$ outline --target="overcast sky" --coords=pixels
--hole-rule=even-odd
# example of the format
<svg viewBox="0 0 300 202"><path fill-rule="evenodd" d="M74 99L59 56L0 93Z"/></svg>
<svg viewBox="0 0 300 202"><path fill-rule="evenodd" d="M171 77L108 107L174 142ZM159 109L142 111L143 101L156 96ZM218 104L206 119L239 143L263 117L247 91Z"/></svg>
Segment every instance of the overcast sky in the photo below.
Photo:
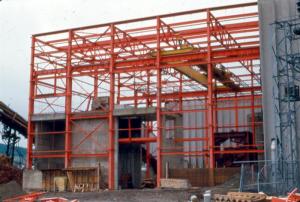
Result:
<svg viewBox="0 0 300 202"><path fill-rule="evenodd" d="M0 100L8 105L27 119L28 93L31 35L37 33L52 31L62 29L109 22L155 15L215 6L219 6L240 3L251 2L254 0L156 0L2 0L0 3ZM21 145L25 145L25 141L22 141Z"/></svg>

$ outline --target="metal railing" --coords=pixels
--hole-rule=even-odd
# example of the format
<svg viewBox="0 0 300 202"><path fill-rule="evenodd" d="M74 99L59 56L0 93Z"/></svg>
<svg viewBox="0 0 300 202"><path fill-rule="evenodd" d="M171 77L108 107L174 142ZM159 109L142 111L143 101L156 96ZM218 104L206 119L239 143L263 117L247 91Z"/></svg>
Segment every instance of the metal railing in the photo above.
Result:
<svg viewBox="0 0 300 202"><path fill-rule="evenodd" d="M241 164L240 190L242 192L263 192L267 194L274 195L281 195L291 191L295 188L300 188L299 171L299 161L265 161L248 161L234 162L240 164ZM294 170L296 172L290 172ZM297 173L295 174L291 173Z"/></svg>

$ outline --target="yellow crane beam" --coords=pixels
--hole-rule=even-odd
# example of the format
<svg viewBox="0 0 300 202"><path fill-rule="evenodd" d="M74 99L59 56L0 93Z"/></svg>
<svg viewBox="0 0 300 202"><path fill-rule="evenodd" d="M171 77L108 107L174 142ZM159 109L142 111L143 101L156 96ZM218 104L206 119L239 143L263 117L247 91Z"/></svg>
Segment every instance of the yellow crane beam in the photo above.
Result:
<svg viewBox="0 0 300 202"><path fill-rule="evenodd" d="M214 65L213 70L213 75L219 82L223 84L223 86L219 86L218 89L221 88L229 88L233 90L238 90L239 86L233 81L232 80L232 75L231 73L226 71L225 68L221 69L217 68ZM194 69L190 66L184 66L182 67L173 67L173 68L186 76L191 79L206 87L207 87L208 83L208 80L207 75L200 72ZM181 47L181 49L173 50L165 50L161 51L161 55L163 56L170 55L182 54L189 53L196 50L194 48L186 45ZM201 70L207 73L207 65L197 65ZM151 55L155 57L156 56L156 52L152 52ZM176 62L172 62L171 64L176 64Z"/></svg>
<svg viewBox="0 0 300 202"><path fill-rule="evenodd" d="M208 80L206 75L200 73L189 66L184 66L182 67L174 67L174 69L175 69L179 72L185 75L191 79L197 82L206 87L207 87L208 84Z"/></svg>

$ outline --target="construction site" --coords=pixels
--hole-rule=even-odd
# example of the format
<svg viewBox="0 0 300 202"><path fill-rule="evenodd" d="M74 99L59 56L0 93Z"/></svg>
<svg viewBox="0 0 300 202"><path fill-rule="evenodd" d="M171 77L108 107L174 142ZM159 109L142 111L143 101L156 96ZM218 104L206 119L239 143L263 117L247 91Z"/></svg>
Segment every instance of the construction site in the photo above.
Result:
<svg viewBox="0 0 300 202"><path fill-rule="evenodd" d="M299 168L300 152L300 108L300 0L260 0L259 1L198 9L139 18L71 28L32 35L29 89L28 117L24 118L0 101L1 134L7 145L4 171L0 170L0 176L6 176L13 167L15 146L20 136L27 139L26 165L10 172L19 174L1 181L0 188L13 180L23 186L20 193L1 199L5 201L162 201L270 202L300 201L300 172Z"/></svg>

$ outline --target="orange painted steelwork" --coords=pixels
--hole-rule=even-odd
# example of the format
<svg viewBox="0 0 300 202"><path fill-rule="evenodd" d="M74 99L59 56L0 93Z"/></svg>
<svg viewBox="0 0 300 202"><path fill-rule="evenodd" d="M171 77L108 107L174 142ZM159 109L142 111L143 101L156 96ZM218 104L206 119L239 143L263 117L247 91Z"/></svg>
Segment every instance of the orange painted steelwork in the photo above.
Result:
<svg viewBox="0 0 300 202"><path fill-rule="evenodd" d="M3 202L30 202L37 201L37 199L41 197L41 196L46 193L44 192L31 192L33 193L29 193L24 195L17 196L12 198L4 199Z"/></svg>
<svg viewBox="0 0 300 202"><path fill-rule="evenodd" d="M255 122L255 110L261 108L261 88L260 79L258 17L256 2L205 9L201 9L183 12L70 29L33 35L32 40L32 50L28 126L28 145L27 168L31 168L33 158L65 158L65 167L69 167L71 159L76 156L87 157L107 158L109 163L109 188L113 189L115 185L114 172L115 168L115 144L114 111L117 106L129 105L134 108L155 107L156 121L146 120L146 131L144 137L119 139L119 143L127 143L136 142L146 144L147 152L147 169L149 169L150 157L150 144L156 144L157 174L157 186L162 176L162 158L167 155L178 156L204 156L207 167L215 167L214 155L222 153L214 145L214 133L225 128L235 130L242 130L246 128L252 128L255 141L255 128L263 123ZM162 139L167 128L163 122L163 116L175 114L192 113L197 112L205 113L206 120L196 126L188 128L181 126L168 127L168 131L178 128L185 130L201 130L204 138L177 138L175 142L203 142L205 147L200 151L174 151L163 148ZM66 115L65 131L55 132L51 135L65 135L65 149L62 154L46 154L32 149L34 135L36 135L31 115L45 113L61 113ZM76 149L71 145L72 139L72 128L75 119L105 119L108 123L109 146L106 152L98 154L76 154ZM109 109L103 113L97 114L79 113L91 110L92 99L102 96L109 96ZM203 86L175 69L175 67L190 67L207 76L207 86ZM225 86L224 80L220 81L215 76L215 68L226 71L226 75L231 75L230 82L239 87L232 89ZM221 111L233 112L235 119L235 123L223 124L218 122L218 114ZM253 149L227 150L223 153L262 153L263 149L254 144ZM239 111L246 109L251 111L251 124L239 122ZM186 109L183 103L195 100L203 101L199 109ZM231 106L217 106L222 101L235 103ZM167 103L177 103L177 107L166 109ZM179 51L183 45L193 48L189 51ZM251 101L248 105L238 106L241 100ZM83 141L91 136L89 132L85 132ZM174 51L174 54L161 54L165 51Z"/></svg>

